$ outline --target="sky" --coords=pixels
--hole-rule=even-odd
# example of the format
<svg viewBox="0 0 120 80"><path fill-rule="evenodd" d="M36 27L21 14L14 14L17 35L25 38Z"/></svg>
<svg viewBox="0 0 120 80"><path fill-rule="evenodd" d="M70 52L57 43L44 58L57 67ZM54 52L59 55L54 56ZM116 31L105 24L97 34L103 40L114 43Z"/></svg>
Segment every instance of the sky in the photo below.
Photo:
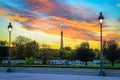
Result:
<svg viewBox="0 0 120 80"><path fill-rule="evenodd" d="M69 46L73 48L75 48L81 43L86 41L90 43L90 48L98 48L99 50L100 40L100 29L98 17L100 13L101 12L102 12L104 17L103 28L103 39L106 40L120 40L120 0L0 0L0 40L7 40L7 42L9 37L8 34L8 29L7 29L9 22L11 22L13 27L12 36L12 41L14 41L17 36L23 36L33 39L31 40L35 40L41 44L47 44L51 46L52 48L56 48L59 49L60 47L60 32L63 31L64 33L64 46Z"/></svg>

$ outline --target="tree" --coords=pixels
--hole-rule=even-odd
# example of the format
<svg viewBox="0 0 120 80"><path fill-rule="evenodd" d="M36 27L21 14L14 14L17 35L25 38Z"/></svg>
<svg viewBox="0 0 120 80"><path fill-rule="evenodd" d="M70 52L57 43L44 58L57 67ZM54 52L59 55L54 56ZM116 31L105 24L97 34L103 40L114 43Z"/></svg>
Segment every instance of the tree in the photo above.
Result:
<svg viewBox="0 0 120 80"><path fill-rule="evenodd" d="M29 38L27 38L23 36L19 36L17 37L16 37L15 41L13 41L12 55L14 57L18 59L25 59L27 56L27 58L34 57L35 59L37 52L39 52L38 49L39 51L39 46L37 42L32 40Z"/></svg>
<svg viewBox="0 0 120 80"><path fill-rule="evenodd" d="M118 59L120 63L120 47L118 50L119 58Z"/></svg>
<svg viewBox="0 0 120 80"><path fill-rule="evenodd" d="M50 48L50 45L43 43L39 45L41 46L40 47L44 49L46 48Z"/></svg>
<svg viewBox="0 0 120 80"><path fill-rule="evenodd" d="M70 60L72 54L71 51L65 50L61 50L63 51L60 51L62 55L62 59L65 59Z"/></svg>
<svg viewBox="0 0 120 80"><path fill-rule="evenodd" d="M88 42L84 42L80 44L80 47L83 48L89 48L89 43Z"/></svg>
<svg viewBox="0 0 120 80"><path fill-rule="evenodd" d="M100 51L97 49L92 50L94 51L95 55L95 59L100 59Z"/></svg>
<svg viewBox="0 0 120 80"><path fill-rule="evenodd" d="M1 58L4 57L8 57L9 53L8 54L9 47L0 47L0 54Z"/></svg>
<svg viewBox="0 0 120 80"><path fill-rule="evenodd" d="M39 55L39 59L41 59L42 63L43 64L47 64L49 60L52 60L50 59L54 58L58 56L58 51L50 48L41 48L40 51Z"/></svg>
<svg viewBox="0 0 120 80"><path fill-rule="evenodd" d="M114 61L115 61L119 58L120 54L118 46L116 42L116 41L111 40L109 41L104 41L103 44L103 53L106 58L111 61L112 64L110 65L114 66Z"/></svg>
<svg viewBox="0 0 120 80"><path fill-rule="evenodd" d="M71 57L70 60L73 61L77 60L76 56L77 58L76 53L76 51L72 51L71 53Z"/></svg>
<svg viewBox="0 0 120 80"><path fill-rule="evenodd" d="M30 42L31 39L27 38L23 36L20 36L16 37L16 39L12 42L13 46L12 51L11 49L12 56L18 59L25 59L25 56L23 55L27 54L25 52L25 47L26 43Z"/></svg>
<svg viewBox="0 0 120 80"><path fill-rule="evenodd" d="M2 62L3 58L4 57L8 57L8 53L9 47L7 45L7 41L0 40L0 64Z"/></svg>
<svg viewBox="0 0 120 80"><path fill-rule="evenodd" d="M35 41L31 41L27 43L26 42L25 48L25 52L24 56L28 58L33 57L33 58L37 58L37 57L39 53L39 44Z"/></svg>
<svg viewBox="0 0 120 80"><path fill-rule="evenodd" d="M64 50L72 51L70 50L72 50L71 47L67 46L63 48L65 49Z"/></svg>
<svg viewBox="0 0 120 80"><path fill-rule="evenodd" d="M84 61L85 63L86 66L88 61L92 61L95 57L95 54L92 49L89 49L89 43L87 42L83 42L82 44L81 42L80 48L79 46L76 50L76 58L81 61Z"/></svg>
<svg viewBox="0 0 120 80"><path fill-rule="evenodd" d="M92 61L95 57L95 55L91 49L85 48L77 48L76 51L76 58L81 61L84 61L86 66L87 66L87 61Z"/></svg>
<svg viewBox="0 0 120 80"><path fill-rule="evenodd" d="M7 46L8 42L7 44L7 41L2 41L1 39L0 44L1 47Z"/></svg>
<svg viewBox="0 0 120 80"><path fill-rule="evenodd" d="M9 47L1 47L0 45L0 63L1 63L4 57L8 57L9 53L8 54Z"/></svg>

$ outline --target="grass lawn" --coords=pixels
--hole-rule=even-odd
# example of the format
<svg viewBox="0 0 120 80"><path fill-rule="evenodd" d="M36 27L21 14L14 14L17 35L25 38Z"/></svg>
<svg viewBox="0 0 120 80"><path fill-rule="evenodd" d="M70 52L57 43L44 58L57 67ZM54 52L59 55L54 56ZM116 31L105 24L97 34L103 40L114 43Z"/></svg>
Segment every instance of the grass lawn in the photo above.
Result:
<svg viewBox="0 0 120 80"><path fill-rule="evenodd" d="M34 64L30 65L22 64L12 64L12 67L51 67L55 68L53 67L60 68L100 68L100 64L88 64L87 66L83 64L79 65L81 64L71 64L67 65L63 64L45 64L47 65L39 64ZM120 63L115 63L114 66L110 66L112 65L109 63L105 64L104 63L104 68L109 69L120 69ZM5 67L7 67L7 64L0 64L0 66Z"/></svg>

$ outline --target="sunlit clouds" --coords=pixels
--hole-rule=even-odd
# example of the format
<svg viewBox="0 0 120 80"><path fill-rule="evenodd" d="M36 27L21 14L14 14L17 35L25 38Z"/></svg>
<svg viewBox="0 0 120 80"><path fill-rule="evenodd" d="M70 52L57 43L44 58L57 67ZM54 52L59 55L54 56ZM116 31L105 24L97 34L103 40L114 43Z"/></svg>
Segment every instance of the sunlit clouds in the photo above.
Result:
<svg viewBox="0 0 120 80"><path fill-rule="evenodd" d="M100 0L94 2L91 0L90 1L84 0L11 0L0 0L0 24L1 22L0 27L4 26L2 24L6 24L6 26L11 19L12 23L12 24L15 29L14 28L15 34L13 34L14 39L18 34L18 36L22 34L24 36L22 33L28 34L32 34L30 35L24 35L29 37L30 37L38 41L38 42L45 43L52 45L55 49L55 46L59 47L60 41L60 31L63 30L64 34L64 42L67 47L67 45L72 46L68 44L70 43L74 45L74 47L84 41L94 42L94 46L95 45L98 47L98 42L100 39L99 35L100 29L99 25L98 16L100 11L103 11L103 14L105 14L105 18L103 26L103 39L107 39L108 40L110 39L115 40L119 40L120 35L119 30L120 32L119 23L115 24L114 22L119 22L120 15L118 15L118 13L120 14L120 3L119 5L120 2L116 0L115 1L113 4L117 6L112 6L111 5L112 9L111 11L106 11L109 10L109 5L112 4L110 1L101 0L105 2L101 4L103 5L101 8L97 6L100 5L101 5ZM110 18L111 14L113 14L112 19L111 16ZM109 23L109 18L111 22L112 23ZM114 26L112 25L111 24L114 24ZM77 5L75 4L78 3ZM116 19L117 21L114 20ZM113 27L116 26L115 28ZM18 30L19 32L16 31ZM93 48L93 45L91 45L92 46ZM106 16L107 14L107 18ZM4 17L4 21L3 19Z"/></svg>

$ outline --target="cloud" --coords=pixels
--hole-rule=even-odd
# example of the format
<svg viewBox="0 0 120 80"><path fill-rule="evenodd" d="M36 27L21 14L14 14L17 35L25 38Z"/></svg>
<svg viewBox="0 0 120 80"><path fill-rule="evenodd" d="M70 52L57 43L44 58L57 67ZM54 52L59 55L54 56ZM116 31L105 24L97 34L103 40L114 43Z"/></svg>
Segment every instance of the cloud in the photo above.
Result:
<svg viewBox="0 0 120 80"><path fill-rule="evenodd" d="M75 21L64 18L54 16L50 16L50 18L51 18L62 23L63 24L68 26L71 27L79 29L84 29L94 31L99 31L99 27L96 26L95 23L91 23L85 22ZM63 26L63 28L64 28L64 27Z"/></svg>
<svg viewBox="0 0 120 80"><path fill-rule="evenodd" d="M21 24L23 29L31 31L36 31L43 32L47 34L58 35L60 35L60 31L63 30L64 32L64 36L70 38L76 39L80 39L85 40L83 39L90 40L99 40L99 34L98 36L99 31L100 31L98 22L97 21L97 16L94 12L93 9L83 6L77 5L78 6L72 5L72 6L66 3L65 0L19 0L17 1L16 0L6 3L5 1L3 2L4 4L0 9L0 15L6 17L4 18L12 19L17 22ZM110 37L115 38L120 36L113 37L115 36L115 35L108 37L106 35L110 35L108 34L104 35L106 38L110 38ZM103 29L104 33L106 31ZM20 3L22 4L19 4ZM106 32L107 33L107 30Z"/></svg>
<svg viewBox="0 0 120 80"><path fill-rule="evenodd" d="M118 7L120 7L120 4L117 4Z"/></svg>
<svg viewBox="0 0 120 80"><path fill-rule="evenodd" d="M87 7L81 6L71 6L66 3L65 0L34 0L36 1L31 0L27 0L25 1L29 2L30 6L30 8L33 12L42 13L46 14L50 16L56 16L66 18L71 20L80 21L84 21L91 22L96 20L96 17L94 13L92 13L92 9ZM80 7L82 8L79 8Z"/></svg>
<svg viewBox="0 0 120 80"><path fill-rule="evenodd" d="M90 13L92 10L89 8L84 7L81 9L80 9L76 7L72 7L66 4L61 2L58 0L35 0L37 1L29 0L25 0L30 3L28 4L30 5L29 8L27 6L28 11L25 11L23 7L23 11L21 12L13 7L9 6L11 5L6 5L11 7L5 9L9 11L8 13L7 11L5 16L13 19L18 22L22 25L23 25L23 29L31 31L40 31L49 34L55 35L59 35L61 30L64 30L64 36L67 37L79 39L90 39L88 40L94 39L98 39L93 37L95 37L94 33L95 34L98 29L91 23L86 23L88 22L95 21L95 17L94 17L83 15L84 14L88 12ZM62 27L61 25L62 23ZM72 36L71 34L72 32Z"/></svg>
<svg viewBox="0 0 120 80"><path fill-rule="evenodd" d="M120 38L120 34L110 33L112 34L106 34L108 35L104 36L104 39L109 40L120 40L119 36Z"/></svg>
<svg viewBox="0 0 120 80"><path fill-rule="evenodd" d="M31 4L30 8L31 6L32 11L39 12L49 12L53 10L53 9L57 7L57 4L52 3L50 0L25 0Z"/></svg>
<svg viewBox="0 0 120 80"><path fill-rule="evenodd" d="M69 20L61 17L50 16L50 20L49 20L46 18L38 18L34 20L28 21L27 23L29 24L25 25L27 24L23 24L21 23L26 30L35 31L40 31L44 32L48 34L56 35L60 35L60 31L63 30L64 32L64 36L70 38L76 39L80 39L93 40L93 39L98 40L98 38L96 36L96 32L100 31L99 30L99 27L98 27L94 24L93 23L81 22ZM63 23L62 24L62 25L59 24Z"/></svg>
<svg viewBox="0 0 120 80"><path fill-rule="evenodd" d="M120 23L120 18L118 20Z"/></svg>
<svg viewBox="0 0 120 80"><path fill-rule="evenodd" d="M12 20L10 19L14 20L23 21L27 21L29 19L26 17L22 17L22 16L17 14L15 15L7 14L4 9L0 8L0 16L2 16L8 19L8 20Z"/></svg>
<svg viewBox="0 0 120 80"><path fill-rule="evenodd" d="M53 11L48 14L51 16L56 16L68 19L70 20L79 21L91 22L96 20L95 17L95 14L92 13L92 9L81 6L80 7L82 8L77 8L80 6L75 7L77 6L73 6L62 4L61 4L57 7L59 8L54 9ZM90 16L93 15L94 15L94 16ZM88 13L90 14L87 14Z"/></svg>
<svg viewBox="0 0 120 80"><path fill-rule="evenodd" d="M85 21L89 22L97 20L96 19L94 14L94 16L90 16L90 13L93 11L89 8L84 7L80 6L83 8L78 8L77 6L75 7L69 5L65 3L65 0L33 0L35 1L31 0L27 0L23 1L24 0L18 2L23 4L18 4L17 2L13 1L13 3L12 2L8 2L10 3L8 4L4 2L4 6L2 6L6 9L6 13L10 15L14 15L13 16L17 14L18 17L18 15L22 17L27 17L28 19L28 20L39 18L37 17L41 18L42 17L38 14L44 14L46 16L56 16L64 18L71 20L78 21L83 21L87 22ZM16 6L15 4L17 3L18 5ZM27 15L32 15L32 17L30 16ZM90 12L89 13L89 14L86 13ZM12 3L13 5L11 5Z"/></svg>

